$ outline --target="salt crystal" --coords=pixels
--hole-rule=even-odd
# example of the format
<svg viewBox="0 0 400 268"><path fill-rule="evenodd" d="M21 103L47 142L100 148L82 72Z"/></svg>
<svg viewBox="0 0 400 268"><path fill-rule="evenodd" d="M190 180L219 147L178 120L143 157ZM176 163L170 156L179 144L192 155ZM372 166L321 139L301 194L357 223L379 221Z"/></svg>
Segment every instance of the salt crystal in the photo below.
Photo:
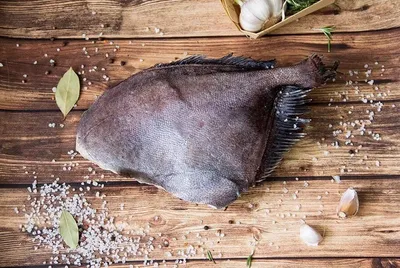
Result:
<svg viewBox="0 0 400 268"><path fill-rule="evenodd" d="M288 189L284 187L283 190L283 191L285 194L288 193Z"/></svg>

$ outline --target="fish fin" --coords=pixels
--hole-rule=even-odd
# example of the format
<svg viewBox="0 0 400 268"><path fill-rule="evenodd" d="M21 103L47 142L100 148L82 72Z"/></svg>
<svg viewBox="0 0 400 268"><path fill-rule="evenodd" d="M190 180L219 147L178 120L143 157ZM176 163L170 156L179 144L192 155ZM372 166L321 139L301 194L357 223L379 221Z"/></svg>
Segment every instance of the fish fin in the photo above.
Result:
<svg viewBox="0 0 400 268"><path fill-rule="evenodd" d="M232 53L220 58L215 59L211 58L207 58L202 55L198 55L190 56L186 58L169 63L165 63L157 64L151 68L157 68L169 66L184 65L190 64L213 65L231 65L239 67L246 69L258 70L265 69L274 68L275 60L263 61L254 60L250 58L240 56L236 57Z"/></svg>
<svg viewBox="0 0 400 268"><path fill-rule="evenodd" d="M278 94L274 104L275 117L272 129L269 137L273 139L271 143L267 147L264 154L257 178L257 181L261 181L272 174L273 171L283 158L283 154L289 150L289 149L299 140L306 135L303 131L304 126L311 120L299 118L309 110L305 105L312 100L307 98L307 93L311 91L311 89L294 86L285 86Z"/></svg>

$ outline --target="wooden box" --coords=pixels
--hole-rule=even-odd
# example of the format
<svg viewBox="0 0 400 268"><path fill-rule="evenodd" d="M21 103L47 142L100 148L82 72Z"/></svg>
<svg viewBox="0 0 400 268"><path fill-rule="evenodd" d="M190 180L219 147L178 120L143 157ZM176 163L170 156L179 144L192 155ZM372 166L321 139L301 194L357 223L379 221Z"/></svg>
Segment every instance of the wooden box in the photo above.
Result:
<svg viewBox="0 0 400 268"><path fill-rule="evenodd" d="M321 0L310 6L293 15L289 16L277 23L256 33L243 30L240 25L239 22L240 7L232 0L221 0L223 6L230 19L236 26L240 31L249 37L255 39L265 35L275 30L296 20L309 14L325 7L335 2L335 0Z"/></svg>

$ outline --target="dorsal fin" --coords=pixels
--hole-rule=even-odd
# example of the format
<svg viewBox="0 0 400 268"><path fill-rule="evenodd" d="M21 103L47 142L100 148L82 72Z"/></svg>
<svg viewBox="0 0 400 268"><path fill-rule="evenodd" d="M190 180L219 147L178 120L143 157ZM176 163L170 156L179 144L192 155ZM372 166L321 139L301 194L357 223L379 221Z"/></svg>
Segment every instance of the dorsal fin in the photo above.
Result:
<svg viewBox="0 0 400 268"><path fill-rule="evenodd" d="M186 58L169 63L165 63L157 64L151 68L157 68L169 66L184 65L190 64L213 65L231 65L240 67L246 69L250 69L257 70L273 68L275 64L275 60L263 61L259 61L244 57L240 56L240 57L233 56L232 53L220 58L214 59L210 58L206 58L206 57L202 55L198 55L190 56Z"/></svg>
<svg viewBox="0 0 400 268"><path fill-rule="evenodd" d="M258 182L263 180L267 177L270 176L283 157L283 154L289 150L293 145L296 142L306 135L303 131L304 126L311 120L300 118L309 109L304 105L311 100L307 98L307 94L311 89L296 87L298 86L285 86L278 94L274 105L275 115L275 119L272 131L270 135L273 139L271 144L266 148L257 178Z"/></svg>

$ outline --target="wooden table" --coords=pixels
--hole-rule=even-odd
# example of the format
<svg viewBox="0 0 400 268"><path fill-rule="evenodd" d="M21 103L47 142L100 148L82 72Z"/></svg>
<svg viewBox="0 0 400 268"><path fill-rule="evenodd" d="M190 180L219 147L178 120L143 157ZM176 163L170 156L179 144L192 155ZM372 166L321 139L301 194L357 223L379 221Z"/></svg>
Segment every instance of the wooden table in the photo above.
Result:
<svg viewBox="0 0 400 268"><path fill-rule="evenodd" d="M240 34L226 16L219 1L161 0L132 1L120 0L99 1L63 0L0 1L0 7L0 100L0 267L48 267L43 262L52 256L48 250L34 250L31 238L19 230L19 225L25 223L23 213L16 214L13 210L27 204L27 188L37 175L38 184L53 182L55 174L63 182L78 186L89 173L87 168L92 167L98 172L90 177L107 183L103 191L108 196L110 209L121 221L133 215L128 222L133 229L150 223L153 232L172 238L169 247L155 250L151 257L155 260L165 260L168 267L174 267L176 257L165 257L166 250L174 253L198 242L197 233L209 240L202 247L211 251L217 264L208 261L202 251L180 267L246 267L246 257L255 249L253 267L396 267L400 265L400 78L400 6L397 0L338 0L336 4L280 29L270 36L256 40L250 40ZM146 186L102 170L78 156L72 161L80 165L64 172L63 167L71 162L68 152L74 150L76 126L81 115L104 90L139 71L161 62L167 62L194 54L203 54L213 57L220 57L229 53L261 59L276 58L280 66L296 63L312 53L322 54L326 62L340 61L339 75L335 81L313 91L310 116L313 122L306 128L307 136L291 150L270 180L252 189L224 211L184 202L152 186ZM81 96L76 108L64 120L55 103L52 89L70 65L77 71L84 70ZM348 187L356 187L360 198L360 210L356 218L339 219L335 212L340 196ZM319 247L308 247L299 240L299 227L302 219L326 234L324 240ZM314 29L327 25L336 25L331 53L327 53L327 39ZM357 120L368 120L371 110L374 115L363 136L351 123ZM143 260L138 256L125 265L115 267L141 266ZM331 182L332 175L341 175L341 184ZM346 129L353 129L352 137L346 138ZM372 75L366 78L364 72L372 68ZM218 229L224 233L225 237L216 237ZM122 202L126 204L123 212L118 208ZM343 130L336 137L332 132L336 130ZM373 85L366 84L365 79L374 81ZM378 100L383 104L381 111L377 106ZM332 146L338 140L340 147ZM297 199L292 198L297 189ZM344 144L351 139L352 145Z"/></svg>

